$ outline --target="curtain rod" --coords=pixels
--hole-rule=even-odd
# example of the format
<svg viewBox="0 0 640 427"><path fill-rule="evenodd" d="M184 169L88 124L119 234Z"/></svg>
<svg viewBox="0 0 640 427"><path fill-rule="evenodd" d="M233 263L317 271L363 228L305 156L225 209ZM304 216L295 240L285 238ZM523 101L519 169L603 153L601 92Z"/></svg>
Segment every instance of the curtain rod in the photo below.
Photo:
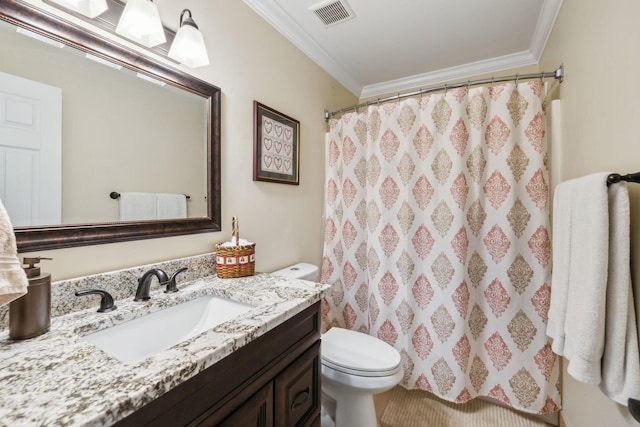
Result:
<svg viewBox="0 0 640 427"><path fill-rule="evenodd" d="M562 63L554 72L543 72L519 75L519 74L510 76L491 78L443 85L426 89L422 89L408 93L391 96L351 106L334 112L324 111L324 117L326 122L334 115L375 104L404 98L414 96L445 90L473 86L511 81L549 78L553 77L562 83L564 76L564 67Z"/></svg>

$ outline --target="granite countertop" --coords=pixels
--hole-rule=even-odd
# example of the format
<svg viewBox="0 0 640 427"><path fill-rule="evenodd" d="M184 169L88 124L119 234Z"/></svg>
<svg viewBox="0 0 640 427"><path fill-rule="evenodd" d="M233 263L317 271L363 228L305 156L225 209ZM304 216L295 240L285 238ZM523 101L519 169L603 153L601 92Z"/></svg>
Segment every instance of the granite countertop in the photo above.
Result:
<svg viewBox="0 0 640 427"><path fill-rule="evenodd" d="M50 331L38 337L23 341L10 341L7 330L0 334L0 426L98 426L111 425L191 377L320 300L322 293L328 286L311 282L272 276L266 273L237 279L219 279L215 275L180 284L180 292L166 295L154 283L151 301L135 302L131 298L116 301L118 309L109 313L96 313L97 307L53 318ZM204 295L214 295L250 304L257 307L233 319L136 364L124 364L83 340L83 335Z"/></svg>

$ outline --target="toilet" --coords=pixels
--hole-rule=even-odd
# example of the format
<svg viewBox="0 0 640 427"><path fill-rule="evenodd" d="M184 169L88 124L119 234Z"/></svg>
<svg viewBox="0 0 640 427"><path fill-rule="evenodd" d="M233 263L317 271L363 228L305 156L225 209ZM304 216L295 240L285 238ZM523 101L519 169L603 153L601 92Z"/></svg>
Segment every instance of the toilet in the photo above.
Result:
<svg viewBox="0 0 640 427"><path fill-rule="evenodd" d="M400 353L391 346L375 337L355 331L334 327L322 335L321 352L321 372L323 399L323 413L327 413L335 423L335 427L375 427L377 423L373 399L373 395L389 390L398 384L403 376ZM277 271L271 274L287 277L313 281L317 279L318 269L315 265L300 263Z"/></svg>

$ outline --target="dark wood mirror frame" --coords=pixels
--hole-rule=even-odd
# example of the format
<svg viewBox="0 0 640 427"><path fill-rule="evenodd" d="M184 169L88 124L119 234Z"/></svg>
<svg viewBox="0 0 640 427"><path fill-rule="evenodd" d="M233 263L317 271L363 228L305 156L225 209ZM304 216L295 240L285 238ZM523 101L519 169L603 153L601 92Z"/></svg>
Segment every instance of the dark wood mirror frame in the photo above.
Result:
<svg viewBox="0 0 640 427"><path fill-rule="evenodd" d="M0 19L48 37L123 66L148 75L205 98L208 107L207 152L208 156L207 165L207 217L172 220L43 226L16 228L15 233L19 252L25 252L146 239L207 232L220 231L221 215L220 136L220 112L221 90L215 86L168 66L153 60L118 44L114 40L105 39L85 29L33 6L16 0L1 0L0 5Z"/></svg>

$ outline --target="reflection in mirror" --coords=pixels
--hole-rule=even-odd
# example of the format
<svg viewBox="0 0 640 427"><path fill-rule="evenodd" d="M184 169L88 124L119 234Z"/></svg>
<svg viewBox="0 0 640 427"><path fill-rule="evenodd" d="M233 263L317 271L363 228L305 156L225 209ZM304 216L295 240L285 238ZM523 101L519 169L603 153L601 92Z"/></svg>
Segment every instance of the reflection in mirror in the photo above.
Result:
<svg viewBox="0 0 640 427"><path fill-rule="evenodd" d="M6 156L10 171L0 165L0 174L5 177L6 186L0 190L0 195L15 226L91 223L119 221L118 202L108 197L111 191L188 194L187 217L206 217L206 103L204 98L152 79L142 79L134 72L62 44L58 47L33 38L8 23L0 22L0 56L13 59L0 63L0 96L7 108L4 119L0 124L0 155ZM17 176L7 176L8 171ZM27 167L36 163L36 168Z"/></svg>
<svg viewBox="0 0 640 427"><path fill-rule="evenodd" d="M26 4L13 0L0 6L0 56L11 59L0 64L0 109L0 175L6 184L0 188L0 195L15 225L19 251L36 250L219 230L220 203L219 184L219 89L167 66L150 60ZM135 222L120 222L120 200L108 196L113 192L171 193L187 195L185 219ZM57 39L53 45L25 36L25 29L35 29Z"/></svg>

